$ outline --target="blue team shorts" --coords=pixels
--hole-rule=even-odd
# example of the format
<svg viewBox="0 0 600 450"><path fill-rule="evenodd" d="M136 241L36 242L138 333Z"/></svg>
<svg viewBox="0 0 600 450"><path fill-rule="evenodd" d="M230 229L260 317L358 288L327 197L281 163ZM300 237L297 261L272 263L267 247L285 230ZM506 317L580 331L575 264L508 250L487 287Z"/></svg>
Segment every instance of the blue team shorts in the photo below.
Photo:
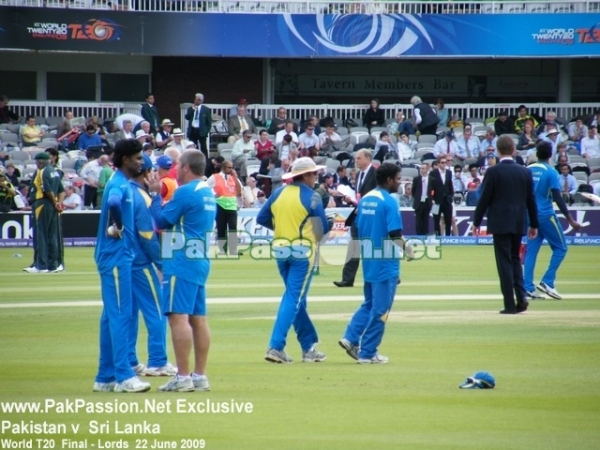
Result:
<svg viewBox="0 0 600 450"><path fill-rule="evenodd" d="M163 280L163 306L164 314L168 315L172 313L189 315L206 316L206 300L205 287L181 279L174 276Z"/></svg>

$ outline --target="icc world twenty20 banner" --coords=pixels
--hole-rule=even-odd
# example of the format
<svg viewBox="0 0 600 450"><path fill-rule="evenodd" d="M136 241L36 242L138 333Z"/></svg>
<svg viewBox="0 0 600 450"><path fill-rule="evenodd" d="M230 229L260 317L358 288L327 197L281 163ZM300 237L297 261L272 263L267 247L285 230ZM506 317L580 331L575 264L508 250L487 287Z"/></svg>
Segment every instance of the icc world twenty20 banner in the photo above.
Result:
<svg viewBox="0 0 600 450"><path fill-rule="evenodd" d="M118 11L103 11L0 7L0 49L16 49L138 54L162 56L196 56L278 58L312 58L491 57L600 57L600 13L558 14L372 14L257 14L173 13Z"/></svg>

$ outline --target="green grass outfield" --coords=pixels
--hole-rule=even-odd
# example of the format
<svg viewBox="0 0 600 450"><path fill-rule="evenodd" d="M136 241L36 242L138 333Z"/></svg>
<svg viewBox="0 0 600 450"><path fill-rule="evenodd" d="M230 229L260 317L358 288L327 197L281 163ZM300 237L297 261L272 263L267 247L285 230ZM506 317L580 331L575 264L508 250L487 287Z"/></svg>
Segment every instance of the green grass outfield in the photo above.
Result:
<svg viewBox="0 0 600 450"><path fill-rule="evenodd" d="M87 448L115 448L126 443L129 448L150 448L156 438L159 448L202 447L209 449L344 449L599 449L600 441L600 253L597 247L572 247L559 273L557 287L566 299L534 301L525 315L509 316L497 314L502 307L492 247L445 247L440 261L424 260L402 264L402 280L380 351L391 358L388 365L359 367L336 345L360 299L362 282L351 289L337 289L331 282L340 278L341 266L325 265L313 280L308 304L328 360L318 364L273 365L263 359L282 287L274 261L255 261L246 256L236 261L214 261L208 287L210 324L213 338L209 363L210 392L179 394L158 393L155 388L167 380L148 378L154 388L147 394L91 393L98 357L99 282L90 248L67 249L65 273L32 275L21 271L32 259L32 249L0 249L0 400L1 448L31 442L32 448L70 448L62 439L86 440ZM87 411L59 413L54 409L44 413L9 413L5 408L13 403L76 401L106 403L138 412L103 413ZM208 400L214 404L252 404L252 413L222 413L177 412L177 401L185 408L203 408ZM496 376L496 390L458 390L465 377L481 369ZM117 434L115 421L124 432L127 424L157 424L161 433ZM66 434L33 434L31 424L65 424ZM292 331L287 350L299 362L300 351ZM171 409L171 413L153 413L144 409L148 403ZM22 421L30 428L24 434L14 434L9 427ZM145 331L140 332L139 359L145 361ZM544 248L538 261L544 269L550 252ZM110 432L97 433L94 424L108 425ZM343 255L344 248L330 250Z"/></svg>

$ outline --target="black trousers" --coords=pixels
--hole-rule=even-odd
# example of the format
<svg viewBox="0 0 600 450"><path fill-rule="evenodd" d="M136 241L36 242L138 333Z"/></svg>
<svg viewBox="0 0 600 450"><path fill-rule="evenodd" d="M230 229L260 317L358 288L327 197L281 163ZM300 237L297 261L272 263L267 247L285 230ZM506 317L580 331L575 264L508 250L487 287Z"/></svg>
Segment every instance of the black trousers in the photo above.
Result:
<svg viewBox="0 0 600 450"><path fill-rule="evenodd" d="M229 250L229 255L237 255L237 210L227 210L218 205L217 204L216 220L218 247L220 252L226 252Z"/></svg>
<svg viewBox="0 0 600 450"><path fill-rule="evenodd" d="M351 240L347 248L346 261L343 268L342 277L342 282L353 284L360 264L360 244L358 241L358 228L353 224L350 228Z"/></svg>
<svg viewBox="0 0 600 450"><path fill-rule="evenodd" d="M500 281L500 285L504 302L504 309L512 312L516 312L515 299L516 295L517 304L521 304L525 302L525 293L522 268L519 253L522 235L518 234L493 234L493 241L496 263Z"/></svg>
<svg viewBox="0 0 600 450"><path fill-rule="evenodd" d="M197 148L201 150L204 155L206 159L206 166L205 175L210 178L211 173L209 173L209 168L210 164L209 153L207 145L207 136L200 136L199 132L199 128L190 127L189 135L189 139L197 146Z"/></svg>
<svg viewBox="0 0 600 450"><path fill-rule="evenodd" d="M432 125L420 128L419 130L422 135L424 134L435 135L437 130L438 125L437 124L433 124L435 125Z"/></svg>
<svg viewBox="0 0 600 450"><path fill-rule="evenodd" d="M101 206L96 204L97 200L97 188L86 184L85 186L84 184L84 206L88 207L92 206L95 208Z"/></svg>
<svg viewBox="0 0 600 450"><path fill-rule="evenodd" d="M429 232L429 217L430 209L428 206L427 202L421 202L419 206L415 210L415 220L416 234L421 236L422 235L427 235Z"/></svg>
<svg viewBox="0 0 600 450"><path fill-rule="evenodd" d="M451 233L452 209L452 205L445 199L440 205L439 214L433 215L434 223L434 228L435 232L438 236L441 235L440 223L440 219L443 214L445 225L445 235L450 237Z"/></svg>

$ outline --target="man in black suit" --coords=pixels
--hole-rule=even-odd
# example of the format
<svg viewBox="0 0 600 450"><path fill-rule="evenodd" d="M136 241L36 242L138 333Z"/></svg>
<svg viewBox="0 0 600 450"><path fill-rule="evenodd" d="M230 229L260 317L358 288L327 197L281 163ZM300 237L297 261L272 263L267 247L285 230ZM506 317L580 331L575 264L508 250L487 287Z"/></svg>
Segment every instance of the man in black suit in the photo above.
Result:
<svg viewBox="0 0 600 450"><path fill-rule="evenodd" d="M423 163L420 168L420 174L413 179L413 208L415 212L416 235L427 235L429 228L429 214L431 210L431 200L429 196L428 182L429 180L429 164Z"/></svg>
<svg viewBox="0 0 600 450"><path fill-rule="evenodd" d="M346 262L343 268L342 280L332 282L338 287L352 287L359 267L360 259L360 245L358 241L358 231L354 222L356 214L356 207L361 198L376 187L377 187L376 170L372 165L373 154L370 150L365 149L358 151L355 157L355 167L361 171L357 174L356 197L356 203L349 197L344 198L348 204L353 203L355 207L345 222L346 226L350 226L351 241L348 246L346 258Z"/></svg>
<svg viewBox="0 0 600 450"><path fill-rule="evenodd" d="M207 138L210 133L212 125L212 119L210 107L203 105L204 97L202 93L196 93L194 100L193 105L187 109L185 119L188 121L187 134L188 139L196 145L204 154L208 162L209 160L209 155L207 145Z"/></svg>
<svg viewBox="0 0 600 450"><path fill-rule="evenodd" d="M155 105L155 99L153 94L149 92L146 95L145 102L142 106L141 115L146 121L150 123L152 133L160 132L160 121L157 109Z"/></svg>
<svg viewBox="0 0 600 450"><path fill-rule="evenodd" d="M452 162L446 155L440 154L437 159L438 164L438 168L432 170L429 174L428 188L429 192L429 196L433 204L432 207L435 234L439 236L441 234L440 225L441 216L443 215L445 226L445 236L451 236L452 212L452 208L454 192L452 177L452 171L447 169L447 165Z"/></svg>
<svg viewBox="0 0 600 450"><path fill-rule="evenodd" d="M500 314L514 314L526 311L528 306L519 253L522 237L527 233L530 240L537 236L538 218L531 172L513 161L514 141L508 136L503 135L496 141L501 160L498 164L489 168L484 178L481 195L475 211L473 226L473 234L478 237L483 217L487 210L487 231L492 234L496 261L504 303L504 308ZM527 230L527 217L529 217L529 230ZM515 294L517 303L515 307Z"/></svg>

